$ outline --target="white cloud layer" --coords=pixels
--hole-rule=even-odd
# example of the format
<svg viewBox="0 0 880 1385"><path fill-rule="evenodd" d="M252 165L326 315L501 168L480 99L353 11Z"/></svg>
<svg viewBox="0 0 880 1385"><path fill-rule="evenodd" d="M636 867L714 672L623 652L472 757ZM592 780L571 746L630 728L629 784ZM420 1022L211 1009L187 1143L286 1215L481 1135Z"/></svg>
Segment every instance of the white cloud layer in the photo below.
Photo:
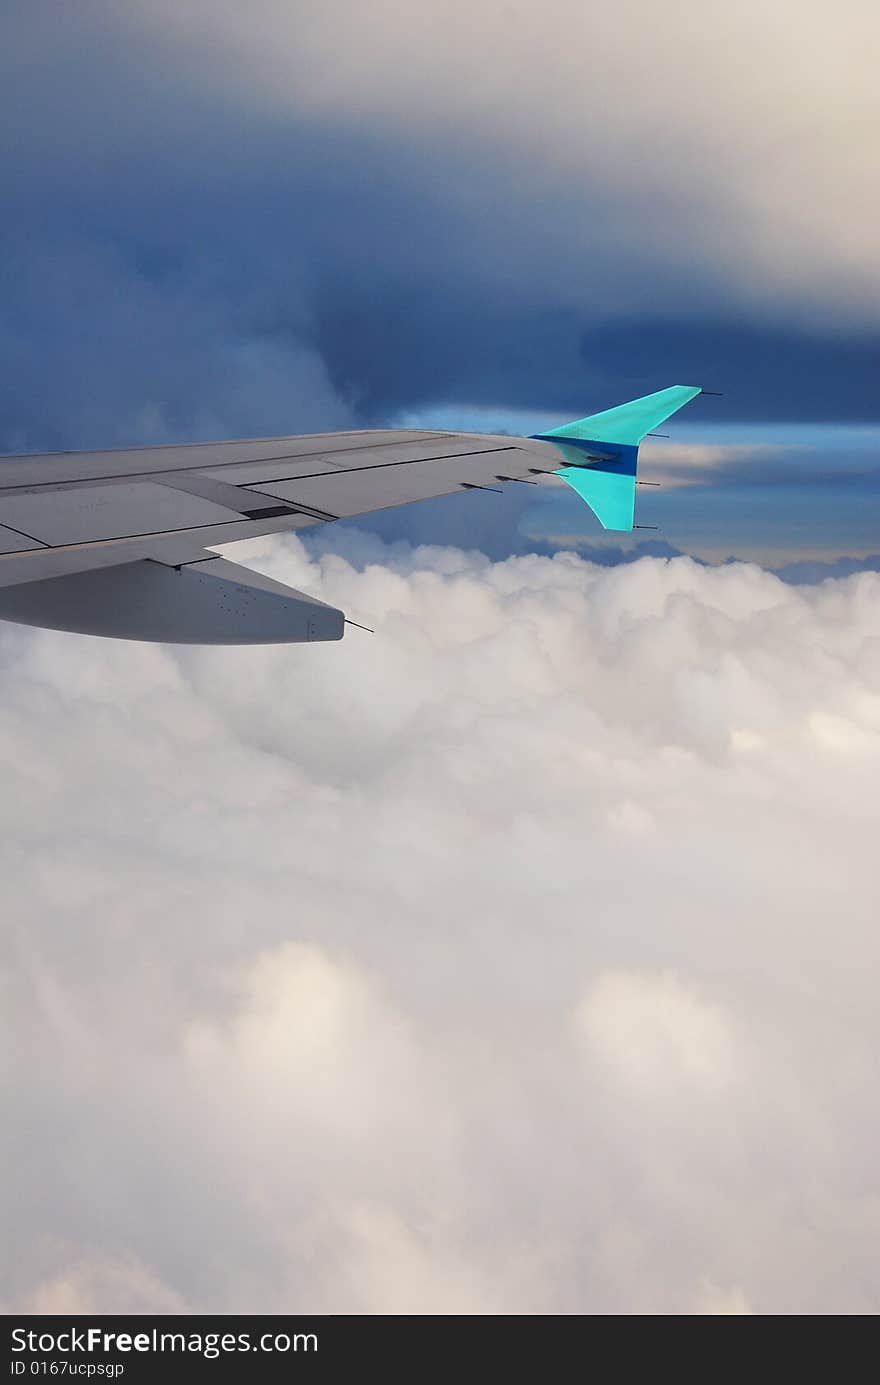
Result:
<svg viewBox="0 0 880 1385"><path fill-rule="evenodd" d="M569 555L496 563L451 550L422 550L355 568L339 557L315 561L292 539L243 550L252 562L377 626L330 647L173 651L0 626L4 921L4 1118L10 1203L1 1292L5 1305L42 1311L359 1311L851 1312L877 1310L878 1158L876 1117L877 773L880 762L880 577L872 574L796 589L749 565L704 569L683 558L600 570Z"/></svg>

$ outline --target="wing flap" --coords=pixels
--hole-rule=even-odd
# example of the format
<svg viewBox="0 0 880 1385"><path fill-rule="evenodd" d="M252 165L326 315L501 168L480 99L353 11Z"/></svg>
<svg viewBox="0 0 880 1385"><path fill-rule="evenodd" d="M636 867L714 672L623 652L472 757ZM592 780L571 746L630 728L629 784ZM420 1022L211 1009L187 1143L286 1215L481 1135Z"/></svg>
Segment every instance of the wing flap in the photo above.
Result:
<svg viewBox="0 0 880 1385"><path fill-rule="evenodd" d="M153 481L139 481L130 483L70 487L65 489L45 489L0 497L0 522L40 543L57 546L167 532L224 523L242 518L240 512L200 496L195 496Z"/></svg>
<svg viewBox="0 0 880 1385"><path fill-rule="evenodd" d="M0 554L12 554L37 549L42 546L39 541L10 528L0 525Z"/></svg>
<svg viewBox="0 0 880 1385"><path fill-rule="evenodd" d="M456 492L468 487L493 487L498 485L501 473L516 479L528 477L533 455L516 447L513 441L501 441L502 445L440 458L347 469L329 474L262 483L248 487L255 493L272 496L295 505L300 504L338 518L344 518Z"/></svg>
<svg viewBox="0 0 880 1385"><path fill-rule="evenodd" d="M344 613L303 593L207 552L201 558L176 567L149 558L13 586L0 591L0 618L46 628L122 639L203 644L291 643L339 640L344 632Z"/></svg>

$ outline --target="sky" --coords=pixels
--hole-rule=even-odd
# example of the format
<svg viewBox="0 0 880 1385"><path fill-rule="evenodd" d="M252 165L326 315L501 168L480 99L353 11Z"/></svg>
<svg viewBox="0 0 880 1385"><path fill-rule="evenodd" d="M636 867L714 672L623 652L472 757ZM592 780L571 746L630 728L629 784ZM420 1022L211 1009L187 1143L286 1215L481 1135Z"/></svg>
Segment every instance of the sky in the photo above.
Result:
<svg viewBox="0 0 880 1385"><path fill-rule="evenodd" d="M0 623L5 891L2 956L5 1209L0 1304L14 1311L809 1313L877 1312L876 873L872 870L880 732L880 488L877 8L866 0L669 4L455 0L251 0L1 0L0 452L119 446L376 426L538 431L676 382L712 389L643 447L636 534L606 535L562 483L442 500L227 551L375 628L328 648L188 649L101 641Z"/></svg>
<svg viewBox="0 0 880 1385"><path fill-rule="evenodd" d="M646 0L578 6L430 0L415 11L396 0L330 0L319 7L294 0L257 0L245 10L225 0L76 0L4 0L2 167L3 176L0 449L16 451L284 433L442 416L455 428L470 410L492 411L513 430L526 410L563 422L673 383L697 383L724 396L697 402L671 428L673 443L730 447L726 424L742 428L721 484L663 499L662 528L673 548L770 562L876 554L880 351L875 67L880 21L870 0L847 0L832 17L818 3L718 3L666 6L662 25ZM776 448L758 464L754 451L773 434ZM561 533L575 533L574 497ZM778 506L783 461L787 504ZM852 424L870 430L854 444Z"/></svg>

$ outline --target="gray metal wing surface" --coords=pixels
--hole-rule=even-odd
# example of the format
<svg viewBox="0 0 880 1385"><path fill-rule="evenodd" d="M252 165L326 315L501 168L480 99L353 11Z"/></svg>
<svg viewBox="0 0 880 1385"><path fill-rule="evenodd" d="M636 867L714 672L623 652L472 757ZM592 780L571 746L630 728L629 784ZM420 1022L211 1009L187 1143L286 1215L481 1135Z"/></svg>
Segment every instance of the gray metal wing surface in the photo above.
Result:
<svg viewBox="0 0 880 1385"><path fill-rule="evenodd" d="M509 481L527 481L558 468L559 456L550 442L492 435L398 430L355 432L109 451L18 455L0 459L0 618L46 627L121 638L188 643L241 644L341 639L345 621L341 611L216 555L211 548L243 539L306 527L473 488L497 488Z"/></svg>

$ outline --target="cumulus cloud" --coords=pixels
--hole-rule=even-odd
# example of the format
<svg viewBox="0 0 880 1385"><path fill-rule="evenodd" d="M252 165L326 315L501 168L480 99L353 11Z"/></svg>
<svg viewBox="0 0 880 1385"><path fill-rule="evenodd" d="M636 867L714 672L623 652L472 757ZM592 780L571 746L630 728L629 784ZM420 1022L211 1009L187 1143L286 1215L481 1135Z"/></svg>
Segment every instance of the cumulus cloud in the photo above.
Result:
<svg viewBox="0 0 880 1385"><path fill-rule="evenodd" d="M605 972L591 988L575 1015L576 1030L583 1043L586 1056L608 1069L614 1082L632 1087L641 1100L655 1096L665 1103L670 1089L679 1086L705 1091L723 1091L732 1081L737 1069L737 1048L724 1012L698 998L672 974ZM626 803L613 816L614 823L637 836L650 827L650 816L634 804Z"/></svg>
<svg viewBox="0 0 880 1385"><path fill-rule="evenodd" d="M80 1315L100 1313L124 1314L129 1313L177 1314L188 1312L186 1303L131 1258L115 1259L97 1257L92 1260L69 1263L59 1274L49 1277L30 1292L20 1296L15 1304L17 1311L40 1315Z"/></svg>
<svg viewBox="0 0 880 1385"><path fill-rule="evenodd" d="M378 629L327 648L170 649L1 627L5 954L3 1072L9 1203L2 1300L38 1311L163 1310L800 1312L876 1310L877 1146L869 1100L876 1052L876 781L880 744L879 577L871 572L799 588L743 563L710 570L681 557L603 569L568 554L490 562L474 552L365 546L317 558L294 538L245 546L234 555L337 604Z"/></svg>

